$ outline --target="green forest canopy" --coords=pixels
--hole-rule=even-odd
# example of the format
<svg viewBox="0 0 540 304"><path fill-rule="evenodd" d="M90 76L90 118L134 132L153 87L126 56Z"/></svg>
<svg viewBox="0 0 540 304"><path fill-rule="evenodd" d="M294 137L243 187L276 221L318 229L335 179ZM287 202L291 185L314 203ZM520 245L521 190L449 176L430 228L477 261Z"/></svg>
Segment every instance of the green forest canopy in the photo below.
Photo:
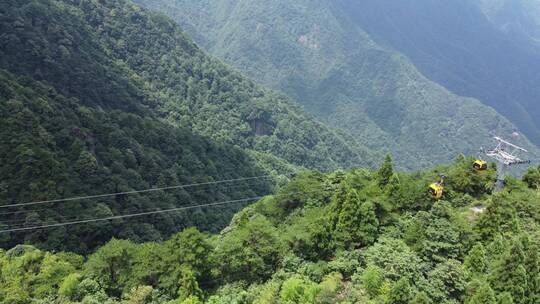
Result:
<svg viewBox="0 0 540 304"><path fill-rule="evenodd" d="M173 22L163 15L149 13L128 1L66 0L8 0L0 3L0 117L0 200L3 205L81 195L106 193L270 174L273 178L225 185L139 195L120 195L105 199L1 210L0 229L23 227L258 196L275 192L236 213L227 228L221 229L242 206L232 205L125 220L33 230L26 233L0 234L0 290L0 303L130 303L374 303L538 303L540 299L539 257L540 235L540 168L531 167L521 180L508 177L504 191L493 194L496 169L492 163L487 171L472 170L472 158L458 157L454 164L414 173L397 172L389 156L378 170L363 169L325 173L307 170L276 188L274 181L303 167L325 171L341 167L367 166L372 163L371 153L300 111L288 98L258 86L198 49ZM444 200L436 201L425 190L443 172L446 176Z"/></svg>
<svg viewBox="0 0 540 304"><path fill-rule="evenodd" d="M148 12L128 1L55 1L8 0L0 2L0 30L2 37L0 48L0 145L0 199L4 205L74 196L108 193L272 174L270 180L174 191L165 193L101 199L97 203L77 202L41 208L7 209L1 222L2 227L37 225L115 215L256 196L269 193L277 179L302 167L325 170L343 167L370 166L373 156L350 138L340 135L303 112L283 95L262 88L203 52L169 19L163 15ZM163 240L176 231L194 225L205 231L218 232L240 206L229 206L216 215L202 209L187 217L179 213L115 222L106 225L73 227L17 234L0 240L0 246L11 247L17 243L28 242L47 249L87 251L115 236L140 241Z"/></svg>
<svg viewBox="0 0 540 304"><path fill-rule="evenodd" d="M219 234L209 235L190 227L163 242L135 243L127 240L113 239L88 256L64 252L46 252L29 245L19 245L9 250L0 252L0 303L280 303L538 303L540 295L539 247L540 243L540 168L531 167L523 180L508 178L503 192L492 193L496 169L492 165L488 171L475 171L471 166L473 159L460 157L454 165L437 167L430 171L414 173L395 173L389 160L378 171L358 170L329 173L305 172L271 195L237 213L228 227ZM436 201L427 194L426 188L442 171L447 175L444 200Z"/></svg>
<svg viewBox="0 0 540 304"><path fill-rule="evenodd" d="M412 170L432 167L434 163L449 162L459 153L474 154L482 147L492 146L492 134L508 137L517 130L516 125L533 139L534 131L534 115L527 114L537 110L538 61L529 56L505 54L494 58L494 49L498 50L498 40L479 43L475 35L483 29L462 28L461 18L470 18L472 1L447 1L444 5L451 8L441 10L437 1L389 1L307 0L242 1L232 0L134 0L144 6L165 13L175 20L206 50L263 84L283 91L312 113L330 125L344 131L372 150L393 153L398 168ZM488 60L504 71L477 71L471 76L468 68ZM379 38L378 32L395 34L397 46ZM522 136L518 140L532 152L540 155L537 147ZM407 52L399 53L401 44L407 45L420 56L409 59ZM451 93L440 78L457 79L447 87L469 89ZM473 54L476 61L463 63L461 58L471 58L471 47L478 45L481 50ZM406 38L419 32L423 33L411 45ZM499 64L508 60L519 61L519 69L511 65ZM463 13L447 16L455 7L460 7ZM448 66L440 71L439 56ZM393 20L402 22L403 26L393 27ZM363 23L364 19L370 21L374 30ZM410 25L411 33L399 30ZM446 59L456 54L461 54L453 61ZM405 17L401 13L403 9L410 14ZM451 33L441 32L440 28L448 29ZM481 99L466 98L462 96L473 96ZM464 37L460 31L471 34ZM519 102L530 105L520 107ZM443 47L432 48L440 43ZM386 19L386 14L394 17ZM424 47L420 53L418 47Z"/></svg>

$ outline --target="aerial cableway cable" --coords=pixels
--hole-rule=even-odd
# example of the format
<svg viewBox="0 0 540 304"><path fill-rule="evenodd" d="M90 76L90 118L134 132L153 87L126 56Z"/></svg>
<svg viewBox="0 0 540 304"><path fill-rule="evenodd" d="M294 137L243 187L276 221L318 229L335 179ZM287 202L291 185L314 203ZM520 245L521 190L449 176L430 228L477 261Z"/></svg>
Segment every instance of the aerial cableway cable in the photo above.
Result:
<svg viewBox="0 0 540 304"><path fill-rule="evenodd" d="M191 191L187 194L193 195L194 194L207 192L212 191L218 191L236 189L234 190L249 186L254 186L250 183L261 181L252 179L248 181L244 183L229 186L225 189L213 190L215 189L200 189L195 191ZM4 220L0 221L0 225L10 226L11 228L21 226L19 227L25 226L27 219L18 218L20 219ZM9 213L10 212L3 214L10 214L19 213L17 214L25 213L40 212L45 211L50 209L48 208L42 208L38 209L33 209L20 211ZM63 221L71 221L84 220L80 218L74 218L70 219L64 218ZM162 210L164 209L157 209L143 209L139 212L153 211ZM45 222L46 225L50 223Z"/></svg>
<svg viewBox="0 0 540 304"><path fill-rule="evenodd" d="M164 213L174 212L181 211L198 208L209 207L244 202L255 201L263 198L266 196L257 196L253 197L219 202L203 204L189 206L167 209L136 213L112 216L90 219L81 220L65 222L43 225L32 226L0 230L0 233L14 232L32 230L56 227L80 224L113 220L117 219L137 217L141 216ZM303 193L308 193L300 191L301 192L294 192L282 194L277 194L273 196L285 196Z"/></svg>
<svg viewBox="0 0 540 304"><path fill-rule="evenodd" d="M72 225L79 224L89 223L94 222L107 221L116 219L129 218L147 215L180 211L197 208L213 206L229 204L243 202L253 201L261 198L265 196L262 196L249 198L212 203L181 207L169 209L158 210L146 212L142 212L122 215L110 216L101 218L97 218L65 222L50 224L34 226L16 228L3 230L0 230L0 233L13 232L39 229Z"/></svg>
<svg viewBox="0 0 540 304"><path fill-rule="evenodd" d="M162 187L152 188L140 190L135 190L119 192L103 194L83 196L74 197L58 199L46 200L12 204L0 205L0 208L20 207L25 206L45 204L65 202L99 198L109 197L121 195L126 195L138 193L146 193L151 192L168 190L175 189L188 188L192 187L205 185L220 184L224 183L244 181L256 179L267 178L272 177L272 175L264 175L252 177L231 179L207 182L179 185Z"/></svg>
<svg viewBox="0 0 540 304"><path fill-rule="evenodd" d="M268 179L273 176L260 176L247 179L235 180L226 180L211 182L207 182L196 184L163 187L161 188L152 188L143 190L131 191L127 191L123 193L131 192L127 194L117 194L118 195L127 195L132 194L149 192L149 190L158 191L153 189L159 189L162 191L174 189L183 189L187 191L188 189L197 187L198 186L203 186L208 187L216 184L219 185L236 181L236 186L227 186L226 190L230 189L250 185L253 181L258 182L264 178ZM27 213L36 211L49 210L51 207L46 206L42 208L22 210L6 212L0 212L0 216ZM76 201L78 198L82 198L79 200L87 200L93 198L94 194L90 196L86 196L66 198L65 199L51 200L51 203L56 203ZM23 203L23 205L18 207L24 207L34 205L40 205L44 204L50 201L40 201L42 202ZM111 197L115 195L115 194L111 193L109 194L99 194L97 198L102 198ZM197 193L206 191L210 191L208 188L195 191L188 193ZM95 202L105 202L103 201L92 201ZM241 181L246 183L237 183ZM219 190L214 191L221 191L221 189L217 189ZM20 205L18 204L12 204L15 205Z"/></svg>

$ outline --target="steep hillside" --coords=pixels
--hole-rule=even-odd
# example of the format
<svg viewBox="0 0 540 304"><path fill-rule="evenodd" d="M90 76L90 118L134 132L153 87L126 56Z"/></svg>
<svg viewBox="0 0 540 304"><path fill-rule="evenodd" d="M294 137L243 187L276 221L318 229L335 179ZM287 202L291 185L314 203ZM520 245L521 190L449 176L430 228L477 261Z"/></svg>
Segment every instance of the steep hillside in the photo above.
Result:
<svg viewBox="0 0 540 304"><path fill-rule="evenodd" d="M262 88L203 53L181 31L177 26L163 15L150 14L128 1L120 0L107 2L91 1L68 2L48 1L42 3L19 1L5 4L6 18L2 31L7 38L2 51L1 66L14 73L48 81L66 96L77 96L87 105L112 108L145 107L172 125L186 127L210 139L274 155L296 165L322 169L369 164L363 150L297 109L286 97Z"/></svg>
<svg viewBox="0 0 540 304"><path fill-rule="evenodd" d="M3 161L0 167L0 201L5 205L77 196L119 192L157 187L263 175L263 170L243 151L235 147L214 143L185 129L173 127L158 120L146 111L137 114L115 110L106 111L81 105L78 99L65 97L49 85L18 77L0 69L0 135L2 146L0 157ZM28 227L178 207L219 200L236 199L267 193L271 188L270 179L263 179L173 190L167 192L63 202L2 209L1 229ZM142 219L130 219L65 228L7 234L3 233L0 238L2 248L25 242L41 247L59 250L69 249L84 252L110 239L113 235L140 241L159 240L183 228L196 225L205 230L218 231L240 206L221 208L219 213L202 209L189 216L181 213L155 216Z"/></svg>
<svg viewBox="0 0 540 304"><path fill-rule="evenodd" d="M333 126L341 129L372 149L393 152L399 168L414 169L430 166L433 161L449 161L458 153L474 153L482 146L488 145L492 134L496 133L506 137L516 130L514 126L490 108L473 99L459 97L425 78L408 59L379 45L366 34L355 19L347 14L341 2L320 0L314 1L233 1L229 0L209 1L188 1L136 0L141 4L168 14L192 34L203 47L264 84L277 88L292 96L307 109Z"/></svg>
<svg viewBox="0 0 540 304"><path fill-rule="evenodd" d="M129 1L23 1L9 0L0 3L0 88L1 129L0 199L3 205L86 195L272 174L276 176L300 166L325 170L333 168L370 165L370 155L351 140L333 131L296 107L283 95L261 88L203 52L170 20L162 15L149 13ZM255 196L266 192L271 188L269 180L253 181L177 190L161 195L144 195L20 208L3 208L2 227L36 225L166 208L189 204ZM158 240L183 227L197 225L202 229L216 231L228 220L234 208L210 215L203 210L188 218L179 213L130 222L131 226L116 222L97 231L92 225L71 229L58 228L41 233L15 234L1 240L3 246L26 241L46 248L86 250L115 235L140 240Z"/></svg>
<svg viewBox="0 0 540 304"><path fill-rule="evenodd" d="M466 0L452 1L380 1L376 0L362 1L344 0L341 4L352 20L366 31L378 42L389 46L410 58L423 74L459 95L473 97L494 108L511 121L536 144L540 146L540 86L540 46L531 39L539 34L540 28L537 17L538 7L529 9L526 1L470 1ZM476 5L483 2L484 12Z"/></svg>
<svg viewBox="0 0 540 304"><path fill-rule="evenodd" d="M377 172L362 170L325 174L310 172L298 176L272 196L267 197L239 212L228 227L218 235L208 235L191 228L177 234L165 242L137 244L123 240L112 240L85 259L75 254L43 252L30 246L18 246L7 251L0 251L0 303L47 303L198 304L347 303L401 304L430 303L537 303L540 296L540 203L540 170L531 167L523 181L509 179L503 192L492 194L495 168L476 172L471 166L473 159L459 158L453 166L440 166L431 171L412 174L393 173L391 161L386 161ZM440 171L448 175L444 200L437 201L430 197L425 190Z"/></svg>

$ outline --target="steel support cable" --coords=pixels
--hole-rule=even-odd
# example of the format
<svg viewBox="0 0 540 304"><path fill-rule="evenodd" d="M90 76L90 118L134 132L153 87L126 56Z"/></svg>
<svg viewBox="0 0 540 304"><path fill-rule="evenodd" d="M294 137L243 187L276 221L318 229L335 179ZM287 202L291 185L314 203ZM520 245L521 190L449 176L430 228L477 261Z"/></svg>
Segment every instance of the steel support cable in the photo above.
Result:
<svg viewBox="0 0 540 304"><path fill-rule="evenodd" d="M23 231L40 229L64 226L88 223L106 221L117 219L128 218L143 216L147 215L181 211L198 208L216 206L229 204L236 203L253 201L261 199L266 196L257 196L243 199L231 200L220 202L180 207L176 208L137 213L104 217L102 218L98 218L74 221L51 224L17 228L10 229L0 230L0 233ZM276 196L284 196L302 193L306 192L294 192L290 193L273 195Z"/></svg>
<svg viewBox="0 0 540 304"><path fill-rule="evenodd" d="M42 207L44 208L24 210L8 212L4 212L0 213L0 216L29 213L34 212L38 212L50 209L50 207ZM248 180L240 180L246 183L239 183L237 180L237 186L227 186L227 188L222 190L227 190L232 188L234 189L238 187L246 186L250 186L253 181L257 182L263 179L264 177L259 177L258 179L252 178ZM208 191L209 191L213 188L208 188L206 189L198 190L196 191L188 192L188 194L198 193ZM200 186L211 186L218 183L210 184L204 183L206 184L197 184ZM195 186L189 185L181 189L187 189L197 187ZM219 183L219 185L225 184L225 181ZM221 191L219 188L214 191ZM270 176L269 176L264 178L266 178L270 179ZM75 201L71 199L70 199L69 201ZM175 187L181 187L179 186L172 186ZM156 187L151 189L157 189ZM102 201L96 201L99 202L104 202ZM170 190L169 188L165 190ZM146 190L141 190L144 191ZM136 192L139 193L141 192ZM112 196L114 195L109 195Z"/></svg>
<svg viewBox="0 0 540 304"><path fill-rule="evenodd" d="M11 227L12 228L20 226L25 226L25 221L26 223L27 219L19 219L15 220L8 220L0 221L0 225L3 224ZM242 189L240 188L245 187L254 186L250 184L239 184L234 186L230 186L223 190L238 189ZM47 208L42 208L44 209L25 210L24 212L27 213L34 212L38 212L49 209ZM202 189L192 192L188 193L190 194L194 194L201 193L209 191L209 189ZM80 218L76 218L72 219L62 219L65 221L71 221L80 220ZM159 210L163 210L161 209L148 209L144 210L143 208L142 212ZM252 180L247 183L251 183L254 181L258 181L256 180ZM45 224L48 224L46 220L45 219Z"/></svg>
<svg viewBox="0 0 540 304"><path fill-rule="evenodd" d="M301 191L282 194L278 194L272 195L270 194L257 196L258 198L262 198L270 196L276 197L304 193L302 194L312 193L316 191L317 190L313 190L309 191ZM138 213L143 213L166 210L173 210L179 208L189 207L189 209L195 208L199 205L189 205L191 206L174 207L176 208L166 209L149 209L141 211L135 212ZM17 223L19 224L9 225L6 226L10 226L3 230L10 230L18 228L22 228L26 226L26 224L22 223ZM63 219L63 221L61 222L84 221L88 219L75 218L71 218L73 219ZM52 223L48 222L50 223L41 223L34 226L43 226L56 224L58 223ZM237 200L232 200L235 201Z"/></svg>
<svg viewBox="0 0 540 304"><path fill-rule="evenodd" d="M167 190L176 189L186 188L204 185L220 184L224 183L264 178L272 177L272 175L265 175L261 176L223 180L208 182L188 184L172 186L152 188L148 189L138 190L134 190L128 191L94 195L73 197L67 198L47 200L30 202L13 204L4 205L0 205L0 208L19 207L24 206L54 203L73 201L90 199L108 197L120 195L126 195L138 193L144 193Z"/></svg>

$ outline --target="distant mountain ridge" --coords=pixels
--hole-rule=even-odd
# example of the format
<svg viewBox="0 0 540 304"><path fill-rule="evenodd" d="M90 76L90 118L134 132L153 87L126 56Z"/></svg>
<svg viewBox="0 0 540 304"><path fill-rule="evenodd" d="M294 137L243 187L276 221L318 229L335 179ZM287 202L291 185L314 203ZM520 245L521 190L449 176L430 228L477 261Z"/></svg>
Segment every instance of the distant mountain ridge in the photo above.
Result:
<svg viewBox="0 0 540 304"><path fill-rule="evenodd" d="M520 0L516 1L508 0L499 1L487 0L478 0L478 5L482 11L490 21L512 37L519 39L523 42L531 41L540 47L540 1L534 0Z"/></svg>
<svg viewBox="0 0 540 304"><path fill-rule="evenodd" d="M476 154L481 146L490 146L492 135L508 136L518 130L513 124L492 109L471 98L459 97L423 76L406 57L373 40L354 17L347 12L347 1L233 1L137 0L141 5L164 12L172 17L206 49L263 84L279 89L293 97L308 110L334 127L344 130L359 142L376 151L386 151L394 153L398 167L408 169L427 167L435 161L448 161L460 153ZM524 137L520 143L536 150Z"/></svg>
<svg viewBox="0 0 540 304"><path fill-rule="evenodd" d="M476 98L495 109L511 121L536 145L540 145L540 82L540 45L538 41L540 34L540 5L532 1L523 0L513 1L471 1L467 0L447 1L430 0L422 1L405 0L401 1L373 0L361 1L345 0L339 2L352 20L368 33L378 42L406 55L424 75L458 95Z"/></svg>

